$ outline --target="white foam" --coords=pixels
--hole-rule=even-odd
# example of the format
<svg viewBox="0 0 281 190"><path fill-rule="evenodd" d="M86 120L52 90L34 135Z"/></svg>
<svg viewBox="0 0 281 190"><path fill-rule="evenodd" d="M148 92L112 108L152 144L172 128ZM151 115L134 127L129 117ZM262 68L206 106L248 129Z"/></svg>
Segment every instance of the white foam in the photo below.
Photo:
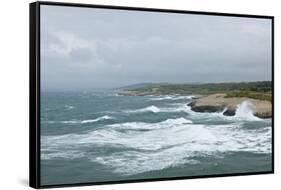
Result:
<svg viewBox="0 0 281 190"><path fill-rule="evenodd" d="M66 110L71 110L77 108L75 106L67 105L64 106Z"/></svg>
<svg viewBox="0 0 281 190"><path fill-rule="evenodd" d="M45 123L49 123L51 124L55 123L70 124L80 124L93 123L104 120L113 119L115 118L107 115L105 115L94 119L80 120L74 120L58 121L45 121Z"/></svg>
<svg viewBox="0 0 281 190"><path fill-rule="evenodd" d="M156 113L160 112L160 110L157 106L151 105L153 106L150 106L143 108L135 110L130 110L124 112L131 113L135 113L150 112Z"/></svg>
<svg viewBox="0 0 281 190"><path fill-rule="evenodd" d="M120 123L108 125L110 127L118 128L123 129L146 129L153 130L163 128L172 127L183 124L188 124L192 123L192 121L181 117L181 118L172 119L168 119L164 121L156 123L135 122L132 122Z"/></svg>
<svg viewBox="0 0 281 190"><path fill-rule="evenodd" d="M84 153L83 152L75 151L69 151L57 152L59 151L51 152L47 153L47 154L42 151L43 153L41 155L41 159L46 160L55 159L53 158L59 159L57 158L64 159L73 159L80 158L84 156Z"/></svg>
<svg viewBox="0 0 281 190"><path fill-rule="evenodd" d="M261 119L255 116L254 115L253 110L254 106L251 102L247 101L243 101L242 103L238 105L236 111L235 118L246 120L255 121L261 120Z"/></svg>
<svg viewBox="0 0 281 190"><path fill-rule="evenodd" d="M104 120L112 119L114 118L107 115L94 119L84 120L81 121L82 124L87 123L91 123Z"/></svg>
<svg viewBox="0 0 281 190"><path fill-rule="evenodd" d="M63 124L77 124L77 123L81 123L81 121L78 121L78 120L69 120L69 121L58 121L57 123L63 123ZM56 122L55 123L56 123Z"/></svg>
<svg viewBox="0 0 281 190"><path fill-rule="evenodd" d="M174 119L168 119L162 122L161 123L161 124L168 125L175 125L184 124L188 124L192 123L192 121L184 118L182 117Z"/></svg>
<svg viewBox="0 0 281 190"><path fill-rule="evenodd" d="M125 175L131 175L149 171L158 170L187 163L194 164L199 162L194 160L194 156L216 156L225 152L246 151L258 153L271 153L271 126L253 130L247 130L240 126L241 124L214 125L192 124L190 120L183 118L177 118L175 119L169 119L156 123L151 123L131 122L108 125L103 128L97 129L86 134L72 134L57 136L42 136L41 143L43 154L48 157L48 152L56 153L57 152L78 151L77 155L107 166L113 168L113 172L119 173ZM82 150L86 147L94 147L96 146L107 148L114 148L119 147L119 150L128 149L125 151L119 151L97 156L89 154L85 154ZM128 129L151 129L149 130L126 130ZM61 157L68 156L62 154Z"/></svg>
<svg viewBox="0 0 281 190"><path fill-rule="evenodd" d="M133 110L127 110L123 112L130 113L136 113L151 112L155 113L164 112L183 112L190 113L191 111L190 107L186 105L188 104L186 103L176 103L178 104L173 104L173 106L171 107L159 107L152 105L144 108Z"/></svg>
<svg viewBox="0 0 281 190"><path fill-rule="evenodd" d="M234 116L226 116L222 114L228 109L226 108L224 108L224 110L220 112L207 113L197 112L192 111L190 106L185 107L187 108L182 107L181 109L186 111L187 112L195 118L198 118L208 120L214 120L212 119L218 120L239 121L267 121L267 119L262 119L255 116L253 110L254 106L249 101L245 101L238 105L237 104L236 112Z"/></svg>

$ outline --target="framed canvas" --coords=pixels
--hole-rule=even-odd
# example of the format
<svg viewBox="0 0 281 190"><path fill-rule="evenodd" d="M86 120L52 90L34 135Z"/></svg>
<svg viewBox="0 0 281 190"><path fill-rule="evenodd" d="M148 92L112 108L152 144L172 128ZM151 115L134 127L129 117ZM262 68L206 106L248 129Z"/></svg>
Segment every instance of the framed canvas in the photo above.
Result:
<svg viewBox="0 0 281 190"><path fill-rule="evenodd" d="M245 175L274 173L274 16L268 16L144 8L49 2L35 2L30 4L30 186L36 188L137 182Z"/></svg>

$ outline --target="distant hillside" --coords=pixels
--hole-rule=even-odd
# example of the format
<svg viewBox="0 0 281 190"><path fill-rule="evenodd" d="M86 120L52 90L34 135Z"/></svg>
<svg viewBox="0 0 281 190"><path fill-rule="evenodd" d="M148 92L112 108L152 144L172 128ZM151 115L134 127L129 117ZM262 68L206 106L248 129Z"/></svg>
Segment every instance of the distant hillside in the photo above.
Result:
<svg viewBox="0 0 281 190"><path fill-rule="evenodd" d="M271 101L272 93L272 81L257 81L255 82L250 82L228 83L216 83L194 84L156 84L150 83L134 85L130 86L130 88L122 88L123 91L118 94L123 95L134 96L157 95L172 95L170 94L187 95L193 94L202 95L208 95L218 93L225 93L227 97L247 97L251 98Z"/></svg>
<svg viewBox="0 0 281 190"><path fill-rule="evenodd" d="M136 84L129 85L127 86L120 87L117 89L124 90L136 89L140 88L149 87L157 85L162 85L167 84L169 83L138 83Z"/></svg>

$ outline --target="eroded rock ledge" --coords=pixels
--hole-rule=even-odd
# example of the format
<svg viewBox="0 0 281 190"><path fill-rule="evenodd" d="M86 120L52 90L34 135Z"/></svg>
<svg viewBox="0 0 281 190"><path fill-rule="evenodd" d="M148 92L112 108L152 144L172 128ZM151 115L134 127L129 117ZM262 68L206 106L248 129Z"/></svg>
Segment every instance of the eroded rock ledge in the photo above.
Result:
<svg viewBox="0 0 281 190"><path fill-rule="evenodd" d="M206 112L210 113L215 112L220 112L224 111L223 115L230 116L234 116L236 112L237 108L238 105L245 101L246 101L250 102L251 108L253 111L254 115L260 118L271 118L272 116L272 107L271 102L267 101L258 100L244 97L239 97L227 98L226 99L225 94L213 94L211 95L202 97L194 100L190 103L187 105L191 106L191 110L195 111L196 112Z"/></svg>

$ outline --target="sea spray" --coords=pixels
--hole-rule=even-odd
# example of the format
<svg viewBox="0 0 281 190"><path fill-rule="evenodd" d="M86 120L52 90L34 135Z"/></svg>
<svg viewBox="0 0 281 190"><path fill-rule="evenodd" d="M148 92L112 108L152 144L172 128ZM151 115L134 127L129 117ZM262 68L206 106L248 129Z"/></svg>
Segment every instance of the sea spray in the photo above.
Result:
<svg viewBox="0 0 281 190"><path fill-rule="evenodd" d="M247 101L243 101L241 104L237 105L236 113L234 117L240 119L252 121L257 121L262 119L257 118L259 117L254 116L253 110L254 106L251 102Z"/></svg>
<svg viewBox="0 0 281 190"><path fill-rule="evenodd" d="M237 105L236 112L234 116L227 116L223 114L226 110L227 112L227 107L222 110L224 111L218 112L208 113L200 112L196 112L192 111L190 106L187 107L190 109L185 109L186 112L190 114L193 118L200 118L201 121L206 120L204 121L214 120L218 120L237 121L264 121L264 119L261 119L255 116L254 113L253 108L254 110L254 106L251 102L247 101L243 101L242 103Z"/></svg>

